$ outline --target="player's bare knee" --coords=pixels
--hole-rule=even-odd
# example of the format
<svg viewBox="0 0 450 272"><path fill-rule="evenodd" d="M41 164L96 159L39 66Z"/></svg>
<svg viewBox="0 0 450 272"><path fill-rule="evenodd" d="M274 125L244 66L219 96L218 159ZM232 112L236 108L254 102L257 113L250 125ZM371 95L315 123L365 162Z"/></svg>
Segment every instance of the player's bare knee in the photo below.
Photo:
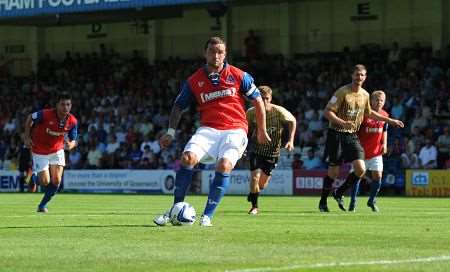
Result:
<svg viewBox="0 0 450 272"><path fill-rule="evenodd" d="M259 192L259 188L258 184L259 182L259 178L260 176L258 171L257 170L253 170L251 174L250 185L250 191L253 193Z"/></svg>
<svg viewBox="0 0 450 272"><path fill-rule="evenodd" d="M365 164L363 160L356 160L354 161L353 162L354 174L359 177L361 177L365 174L366 170Z"/></svg>
<svg viewBox="0 0 450 272"><path fill-rule="evenodd" d="M223 173L230 173L233 168L233 165L231 161L225 158L221 158L218 162L216 166L216 171Z"/></svg>
<svg viewBox="0 0 450 272"><path fill-rule="evenodd" d="M184 166L188 166L192 167L196 165L197 163L197 158L195 154L191 152L187 151L182 154L181 160L181 164Z"/></svg>
<svg viewBox="0 0 450 272"><path fill-rule="evenodd" d="M50 182L50 177L48 175L44 174L38 174L38 178L40 185L45 186L47 186Z"/></svg>
<svg viewBox="0 0 450 272"><path fill-rule="evenodd" d="M260 176L259 172L255 172L257 173L252 173L251 180L252 183L257 184L258 184L260 177Z"/></svg>
<svg viewBox="0 0 450 272"><path fill-rule="evenodd" d="M338 177L340 169L339 166L330 166L328 169L328 176L333 179L336 179Z"/></svg>
<svg viewBox="0 0 450 272"><path fill-rule="evenodd" d="M354 172L356 176L360 177L364 176L364 175L366 171L365 167L360 167L362 168L355 168Z"/></svg>
<svg viewBox="0 0 450 272"><path fill-rule="evenodd" d="M265 188L266 187L268 182L266 181L260 181L259 186L259 187L261 190Z"/></svg>
<svg viewBox="0 0 450 272"><path fill-rule="evenodd" d="M61 179L52 179L51 182L54 186L58 187L61 183Z"/></svg>
<svg viewBox="0 0 450 272"><path fill-rule="evenodd" d="M372 179L375 180L381 180L382 178L382 172L377 171L373 171L371 177L372 175Z"/></svg>
<svg viewBox="0 0 450 272"><path fill-rule="evenodd" d="M271 176L269 176L264 173L262 175L261 173L261 178L259 180L259 185L260 189L264 189L267 185L269 182Z"/></svg>

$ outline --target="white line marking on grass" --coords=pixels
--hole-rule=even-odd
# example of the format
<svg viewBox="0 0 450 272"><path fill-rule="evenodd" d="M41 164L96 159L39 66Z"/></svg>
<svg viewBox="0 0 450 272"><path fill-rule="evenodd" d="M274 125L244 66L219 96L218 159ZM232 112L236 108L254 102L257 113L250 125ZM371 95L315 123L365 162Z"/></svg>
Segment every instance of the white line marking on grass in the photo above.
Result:
<svg viewBox="0 0 450 272"><path fill-rule="evenodd" d="M106 214L102 215L88 214L53 214L49 215L53 218L54 217L96 217L112 216L123 215L121 214ZM28 215L17 215L3 216L3 218L16 218L35 217L43 217L47 215L37 214L30 214Z"/></svg>
<svg viewBox="0 0 450 272"><path fill-rule="evenodd" d="M247 269L227 270L225 272L246 272L269 271L284 271L297 269L333 267L361 266L370 265L388 265L408 263L425 263L441 261L450 261L450 256L433 256L435 257L419 258L414 259L394 260L376 260L370 261L348 262L337 262L321 263L311 264L295 265L280 267L264 267Z"/></svg>

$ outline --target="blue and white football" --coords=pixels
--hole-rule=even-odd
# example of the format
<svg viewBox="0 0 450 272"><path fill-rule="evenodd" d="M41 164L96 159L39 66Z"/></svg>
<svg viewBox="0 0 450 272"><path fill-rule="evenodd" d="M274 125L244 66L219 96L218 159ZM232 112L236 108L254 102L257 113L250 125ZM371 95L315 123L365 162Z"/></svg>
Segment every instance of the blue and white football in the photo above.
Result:
<svg viewBox="0 0 450 272"><path fill-rule="evenodd" d="M176 226L191 225L196 221L196 212L193 206L186 202L179 202L175 204L174 204L170 211L169 217L172 224Z"/></svg>

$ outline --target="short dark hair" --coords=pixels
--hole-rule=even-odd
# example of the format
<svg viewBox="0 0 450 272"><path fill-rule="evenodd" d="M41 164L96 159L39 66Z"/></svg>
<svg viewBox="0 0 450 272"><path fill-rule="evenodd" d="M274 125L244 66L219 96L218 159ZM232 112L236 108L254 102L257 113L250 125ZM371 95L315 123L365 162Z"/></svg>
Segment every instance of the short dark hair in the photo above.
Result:
<svg viewBox="0 0 450 272"><path fill-rule="evenodd" d="M57 102L64 100L72 100L72 96L67 92L62 92L58 94L57 97Z"/></svg>
<svg viewBox="0 0 450 272"><path fill-rule="evenodd" d="M210 37L206 42L204 47L204 51L205 49L206 51L209 45L210 44L214 45L219 44L224 44L226 47L226 44L224 40L222 38L218 37Z"/></svg>
<svg viewBox="0 0 450 272"><path fill-rule="evenodd" d="M366 67L362 64L356 64L354 67L353 72L356 71L363 70L367 71Z"/></svg>

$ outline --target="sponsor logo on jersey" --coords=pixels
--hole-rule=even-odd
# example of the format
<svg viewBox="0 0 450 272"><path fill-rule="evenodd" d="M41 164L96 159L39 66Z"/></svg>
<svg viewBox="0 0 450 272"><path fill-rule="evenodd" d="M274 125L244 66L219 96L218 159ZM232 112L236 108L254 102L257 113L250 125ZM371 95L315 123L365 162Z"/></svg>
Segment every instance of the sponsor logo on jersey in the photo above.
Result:
<svg viewBox="0 0 450 272"><path fill-rule="evenodd" d="M65 132L61 132L53 131L48 128L46 129L46 133L52 136L58 137L60 136L64 136Z"/></svg>
<svg viewBox="0 0 450 272"><path fill-rule="evenodd" d="M226 77L226 82L229 83L235 83L234 77L232 75L228 75L227 79Z"/></svg>
<svg viewBox="0 0 450 272"><path fill-rule="evenodd" d="M347 112L347 116L352 117L356 117L360 111L355 109L351 110L353 109L348 109Z"/></svg>
<svg viewBox="0 0 450 272"><path fill-rule="evenodd" d="M204 86L204 81L200 81L199 80L198 85L200 88Z"/></svg>
<svg viewBox="0 0 450 272"><path fill-rule="evenodd" d="M200 96L202 103L204 103L217 99L225 97L234 96L236 93L236 88L232 87L227 89L215 91L208 93L201 93Z"/></svg>
<svg viewBox="0 0 450 272"><path fill-rule="evenodd" d="M376 128L366 127L366 133L379 133L383 132L383 128Z"/></svg>

